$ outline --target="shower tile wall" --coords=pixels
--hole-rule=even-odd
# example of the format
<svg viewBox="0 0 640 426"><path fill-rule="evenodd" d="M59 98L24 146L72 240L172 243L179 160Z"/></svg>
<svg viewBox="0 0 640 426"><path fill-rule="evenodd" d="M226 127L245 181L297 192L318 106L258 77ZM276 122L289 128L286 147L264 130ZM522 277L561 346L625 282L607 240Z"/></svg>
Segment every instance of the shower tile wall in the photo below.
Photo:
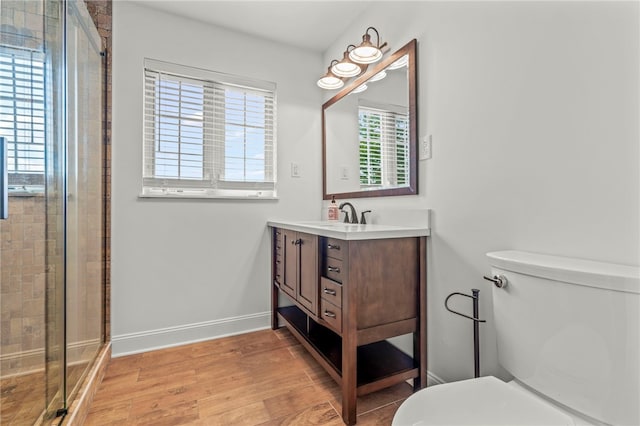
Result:
<svg viewBox="0 0 640 426"><path fill-rule="evenodd" d="M4 377L44 369L45 310L45 197L11 197L9 204L9 218L1 223L0 232L2 243L0 259L1 272L0 301L0 376Z"/></svg>

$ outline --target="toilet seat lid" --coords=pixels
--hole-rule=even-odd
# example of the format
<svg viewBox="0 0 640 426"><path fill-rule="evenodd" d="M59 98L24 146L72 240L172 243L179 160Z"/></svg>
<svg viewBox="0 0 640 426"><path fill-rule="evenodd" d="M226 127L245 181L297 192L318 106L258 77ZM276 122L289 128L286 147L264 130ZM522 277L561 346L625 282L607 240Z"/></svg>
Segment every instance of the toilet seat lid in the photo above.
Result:
<svg viewBox="0 0 640 426"><path fill-rule="evenodd" d="M507 426L526 425L575 425L573 419L563 412L522 389L510 385L492 376L433 386L415 393L404 402L396 412L392 425L397 426L458 425L503 425Z"/></svg>

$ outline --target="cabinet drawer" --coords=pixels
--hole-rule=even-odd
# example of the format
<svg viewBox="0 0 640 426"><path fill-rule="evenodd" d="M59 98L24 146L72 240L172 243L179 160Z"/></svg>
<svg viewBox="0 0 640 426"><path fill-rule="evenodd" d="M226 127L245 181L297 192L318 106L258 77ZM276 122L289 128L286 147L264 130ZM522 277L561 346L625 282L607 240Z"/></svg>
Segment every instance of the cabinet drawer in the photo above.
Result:
<svg viewBox="0 0 640 426"><path fill-rule="evenodd" d="M342 328L342 312L340 308L336 306L324 299L321 299L321 303L320 316L323 322L327 324L331 328L337 332L341 334Z"/></svg>
<svg viewBox="0 0 640 426"><path fill-rule="evenodd" d="M339 284L324 277L321 277L321 281L320 292L321 298L326 300L338 307L342 308L342 286Z"/></svg>
<svg viewBox="0 0 640 426"><path fill-rule="evenodd" d="M331 257L335 259L342 260L346 257L346 253L347 247L346 241L330 238L323 238L323 243L322 252L325 257Z"/></svg>
<svg viewBox="0 0 640 426"><path fill-rule="evenodd" d="M343 283L343 262L340 260L328 257L323 260L323 269L321 275L339 283Z"/></svg>

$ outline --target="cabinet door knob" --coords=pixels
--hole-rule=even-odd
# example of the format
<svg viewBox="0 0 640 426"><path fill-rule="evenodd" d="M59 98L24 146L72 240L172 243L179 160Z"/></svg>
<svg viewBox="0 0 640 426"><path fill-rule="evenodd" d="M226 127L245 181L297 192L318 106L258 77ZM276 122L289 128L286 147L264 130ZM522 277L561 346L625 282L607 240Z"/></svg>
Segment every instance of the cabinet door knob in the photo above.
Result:
<svg viewBox="0 0 640 426"><path fill-rule="evenodd" d="M325 288L324 288L323 292L328 295L336 296L334 295L336 295L336 291L331 289Z"/></svg>
<svg viewBox="0 0 640 426"><path fill-rule="evenodd" d="M327 270L330 272L334 272L338 273L340 272L340 268L336 267L329 266L328 268L327 266Z"/></svg>
<svg viewBox="0 0 640 426"><path fill-rule="evenodd" d="M336 318L336 314L330 311L325 310L324 312L324 316L331 318Z"/></svg>
<svg viewBox="0 0 640 426"><path fill-rule="evenodd" d="M302 240L300 239L295 239L297 240L292 240L291 243L293 245L302 245Z"/></svg>

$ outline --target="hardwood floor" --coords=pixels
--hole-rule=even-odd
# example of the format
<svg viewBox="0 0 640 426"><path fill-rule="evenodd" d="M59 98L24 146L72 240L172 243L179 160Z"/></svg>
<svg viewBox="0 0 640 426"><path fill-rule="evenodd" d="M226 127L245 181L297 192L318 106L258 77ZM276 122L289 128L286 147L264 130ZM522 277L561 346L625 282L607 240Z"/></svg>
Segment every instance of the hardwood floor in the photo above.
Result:
<svg viewBox="0 0 640 426"><path fill-rule="evenodd" d="M199 343L112 359L91 407L85 425L282 425L343 425L341 418L340 391L337 385L284 328L276 331L266 330ZM412 393L412 387L404 383L358 399L358 425L389 425L400 403Z"/></svg>

